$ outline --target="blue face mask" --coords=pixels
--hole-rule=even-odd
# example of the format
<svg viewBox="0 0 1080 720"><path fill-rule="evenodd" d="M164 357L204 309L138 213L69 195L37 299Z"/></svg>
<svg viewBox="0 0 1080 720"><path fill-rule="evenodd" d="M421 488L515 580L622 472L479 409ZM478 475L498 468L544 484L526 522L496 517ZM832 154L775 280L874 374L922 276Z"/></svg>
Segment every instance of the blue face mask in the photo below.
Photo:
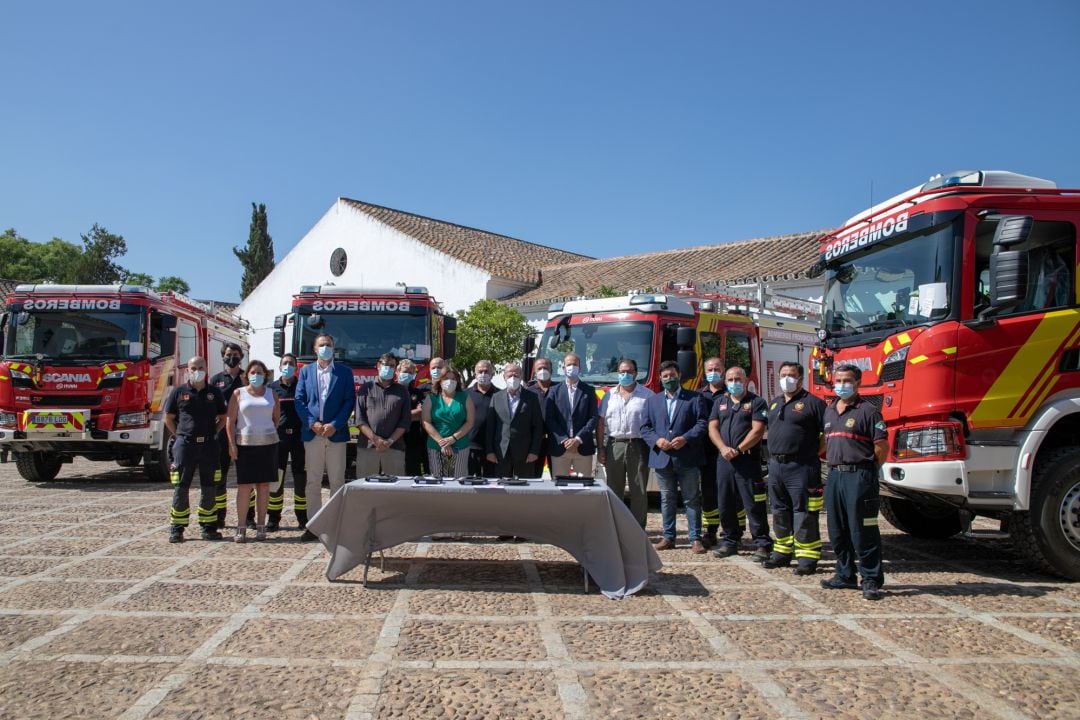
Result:
<svg viewBox="0 0 1080 720"><path fill-rule="evenodd" d="M378 371L378 375L380 379L384 381L392 379L395 371L394 367L386 365L380 365Z"/></svg>
<svg viewBox="0 0 1080 720"><path fill-rule="evenodd" d="M729 394L736 397L741 396L744 392L744 384L741 382L730 382L726 384L726 388Z"/></svg>
<svg viewBox="0 0 1080 720"><path fill-rule="evenodd" d="M705 372L705 378L708 383L713 384L717 384L721 382L722 378L722 373L715 371Z"/></svg>
<svg viewBox="0 0 1080 720"><path fill-rule="evenodd" d="M281 368L281 376L284 378L292 378L296 373L296 366L292 365L286 365Z"/></svg>
<svg viewBox="0 0 1080 720"><path fill-rule="evenodd" d="M398 373L398 381L404 385L408 385L412 382L416 375L409 373Z"/></svg>
<svg viewBox="0 0 1080 720"><path fill-rule="evenodd" d="M635 383L635 373L618 373L618 381L620 385L624 387L628 387Z"/></svg>
<svg viewBox="0 0 1080 720"><path fill-rule="evenodd" d="M334 350L332 346L322 345L317 350L317 355L320 360L328 361L332 359L334 355Z"/></svg>
<svg viewBox="0 0 1080 720"><path fill-rule="evenodd" d="M855 388L853 384L849 383L838 383L834 385L834 393L841 399L847 399L851 397L855 394Z"/></svg>
<svg viewBox="0 0 1080 720"><path fill-rule="evenodd" d="M248 379L251 386L257 388L263 386L266 377L262 374L251 374Z"/></svg>

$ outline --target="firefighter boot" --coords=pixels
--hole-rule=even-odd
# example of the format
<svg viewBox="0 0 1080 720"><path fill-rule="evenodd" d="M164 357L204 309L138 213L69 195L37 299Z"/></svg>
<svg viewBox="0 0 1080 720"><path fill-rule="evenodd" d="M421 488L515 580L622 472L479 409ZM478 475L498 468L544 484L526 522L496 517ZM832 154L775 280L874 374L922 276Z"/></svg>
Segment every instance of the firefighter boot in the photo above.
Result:
<svg viewBox="0 0 1080 720"><path fill-rule="evenodd" d="M169 539L169 543L181 543L184 539L184 528L178 525L174 525L170 528Z"/></svg>

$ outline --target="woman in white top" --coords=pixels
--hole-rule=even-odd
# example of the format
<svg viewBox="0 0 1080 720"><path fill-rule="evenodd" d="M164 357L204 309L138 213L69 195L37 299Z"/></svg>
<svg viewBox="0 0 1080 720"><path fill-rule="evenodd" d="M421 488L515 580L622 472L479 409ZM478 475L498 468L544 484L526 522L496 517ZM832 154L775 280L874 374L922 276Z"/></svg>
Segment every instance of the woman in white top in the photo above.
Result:
<svg viewBox="0 0 1080 720"><path fill-rule="evenodd" d="M266 540L265 524L270 483L277 479L277 427L280 409L275 394L267 388L268 369L260 360L251 360L245 372L249 384L234 392L229 403L226 428L230 454L236 465L237 478L236 503L238 523L234 540L241 543L246 541L245 519L250 501L250 490L254 486L256 501L256 540Z"/></svg>

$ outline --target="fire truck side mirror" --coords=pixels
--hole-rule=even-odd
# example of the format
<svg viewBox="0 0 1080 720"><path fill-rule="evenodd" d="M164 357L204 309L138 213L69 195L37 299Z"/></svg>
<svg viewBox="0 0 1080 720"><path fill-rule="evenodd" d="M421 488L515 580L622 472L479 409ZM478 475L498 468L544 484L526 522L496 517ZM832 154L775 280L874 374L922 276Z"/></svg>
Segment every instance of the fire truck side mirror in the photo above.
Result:
<svg viewBox="0 0 1080 720"><path fill-rule="evenodd" d="M283 330L286 326L286 320L287 316L283 314L275 316L274 321L273 327L277 330Z"/></svg>
<svg viewBox="0 0 1080 720"><path fill-rule="evenodd" d="M692 349L696 341L696 332L693 327L679 327L676 332L676 345L681 349Z"/></svg>
<svg viewBox="0 0 1080 720"><path fill-rule="evenodd" d="M285 350L284 345L285 347L284 332L281 330L275 330L273 334L273 354L277 357L283 357Z"/></svg>
<svg viewBox="0 0 1080 720"><path fill-rule="evenodd" d="M990 280L990 294L991 306L995 311L1014 307L1026 299L1028 292L1028 256L1025 251L997 250L991 255L989 272Z"/></svg>
<svg viewBox="0 0 1080 720"><path fill-rule="evenodd" d="M453 358L456 353L456 339L457 317L447 316L443 320L443 329L444 333L443 344L443 358L448 359Z"/></svg>
<svg viewBox="0 0 1080 720"><path fill-rule="evenodd" d="M676 355L676 360L678 364L681 377L684 382L697 376L697 354L692 350L679 350Z"/></svg>

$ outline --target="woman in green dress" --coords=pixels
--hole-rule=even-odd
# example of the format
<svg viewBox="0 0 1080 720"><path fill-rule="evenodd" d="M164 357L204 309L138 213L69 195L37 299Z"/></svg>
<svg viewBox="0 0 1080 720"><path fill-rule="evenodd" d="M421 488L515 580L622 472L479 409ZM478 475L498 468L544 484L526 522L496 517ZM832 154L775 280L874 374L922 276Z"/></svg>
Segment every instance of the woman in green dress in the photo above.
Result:
<svg viewBox="0 0 1080 720"><path fill-rule="evenodd" d="M428 435L426 443L429 467L432 475L438 477L465 477L468 473L468 462L471 430L474 422L474 405L469 393L461 386L460 375L455 369L448 368L441 375L436 386L424 402L422 414L423 426Z"/></svg>

